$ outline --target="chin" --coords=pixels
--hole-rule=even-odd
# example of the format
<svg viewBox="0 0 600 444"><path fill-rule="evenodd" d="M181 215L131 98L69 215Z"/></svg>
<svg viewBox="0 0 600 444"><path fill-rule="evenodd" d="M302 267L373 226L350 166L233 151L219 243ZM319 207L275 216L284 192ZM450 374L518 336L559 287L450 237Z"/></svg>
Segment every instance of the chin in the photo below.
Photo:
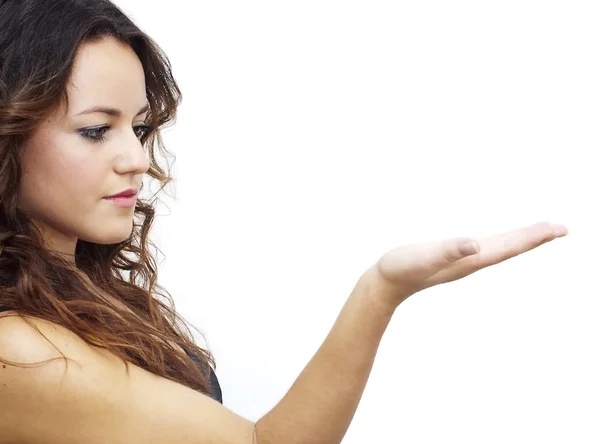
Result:
<svg viewBox="0 0 600 444"><path fill-rule="evenodd" d="M132 231L130 231L125 234L119 235L114 235L109 237L105 237L104 242L100 242L103 244L115 244L123 242L129 239L131 232Z"/></svg>
<svg viewBox="0 0 600 444"><path fill-rule="evenodd" d="M86 236L80 238L88 242L105 245L112 244L117 244L127 240L131 235L133 228L133 221L127 225L124 225L120 227L105 227L94 233L90 233Z"/></svg>

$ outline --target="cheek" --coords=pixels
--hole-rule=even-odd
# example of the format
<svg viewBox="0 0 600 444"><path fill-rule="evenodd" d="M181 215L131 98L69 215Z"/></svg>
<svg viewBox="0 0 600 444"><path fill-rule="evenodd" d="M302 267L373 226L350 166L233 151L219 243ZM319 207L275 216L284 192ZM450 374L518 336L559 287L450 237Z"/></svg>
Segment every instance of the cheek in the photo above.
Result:
<svg viewBox="0 0 600 444"><path fill-rule="evenodd" d="M102 196L105 173L102 162L89 156L81 155L81 147L70 146L66 143L58 143L59 141L46 141L46 143L28 146L22 158L23 174L21 186L20 201L24 208L36 208L46 212L51 210L55 211L68 212L72 211L83 206L89 206L99 201Z"/></svg>

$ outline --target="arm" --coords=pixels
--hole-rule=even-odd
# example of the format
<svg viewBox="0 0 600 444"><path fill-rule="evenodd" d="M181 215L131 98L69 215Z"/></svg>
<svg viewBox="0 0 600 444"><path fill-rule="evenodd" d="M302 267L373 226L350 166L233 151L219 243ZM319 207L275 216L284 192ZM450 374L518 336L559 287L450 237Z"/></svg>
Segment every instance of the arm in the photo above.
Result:
<svg viewBox="0 0 600 444"><path fill-rule="evenodd" d="M90 346L67 329L39 319L29 318L40 331L70 359L68 366L60 359L32 368L0 366L0 402L12 409L0 409L0 444L18 442L29 444L121 443L125 444L182 443L251 444L336 443L340 442L353 416L366 383L380 339L391 317L391 312L369 300L368 286L361 279L349 298L334 326L322 346L281 402L256 424L237 415L210 398L181 385L157 376L131 364L130 375L126 374L124 364L112 354ZM0 357L6 360L34 363L60 357L60 353L20 317L0 315Z"/></svg>
<svg viewBox="0 0 600 444"><path fill-rule="evenodd" d="M567 234L568 230L563 226L545 222L478 240L467 238L457 238L395 248L388 252L363 274L322 346L283 399L274 409L256 423L256 432L259 444L329 444L340 443L354 414L368 378L379 343L395 309L411 295L427 288L460 279L482 269L507 260Z"/></svg>
<svg viewBox="0 0 600 444"><path fill-rule="evenodd" d="M256 429L258 444L297 444L327 444L340 443L350 424L358 405L370 373L379 344L394 312L374 297L374 287L369 284L374 280L368 280L368 271L359 281L350 296L326 339L285 396L272 410L257 422Z"/></svg>

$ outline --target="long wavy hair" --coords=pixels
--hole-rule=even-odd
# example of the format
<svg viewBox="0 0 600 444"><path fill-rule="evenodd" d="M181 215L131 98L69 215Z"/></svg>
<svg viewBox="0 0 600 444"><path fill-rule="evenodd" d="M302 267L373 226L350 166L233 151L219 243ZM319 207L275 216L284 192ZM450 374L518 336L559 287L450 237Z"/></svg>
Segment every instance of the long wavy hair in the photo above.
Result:
<svg viewBox="0 0 600 444"><path fill-rule="evenodd" d="M115 5L108 0L0 0L0 308L17 311L19 316L40 318L63 326L94 346L108 350L127 363L132 363L156 374L210 395L209 365L215 365L212 355L195 344L189 326L175 310L172 297L157 282L157 268L153 253L160 251L149 238L159 194L171 182L169 161L165 170L159 165L157 153L167 160L175 158L163 145L159 131L174 121L182 95L173 76L169 60L155 42L144 33ZM96 41L110 36L129 45L139 57L145 73L147 97L150 107L146 123L151 129L142 141L149 153L150 165L148 175L160 184L159 190L149 199L139 199L135 208L132 235L120 244L101 245L79 240L75 252L75 264L46 248L42 234L32 219L16 207L22 171L19 159L20 147L40 121L68 101L67 88L77 50L83 43ZM121 304L115 304L103 298L96 288L114 297ZM181 356L174 344L185 349L189 356ZM82 273L88 276L93 285L89 285Z"/></svg>

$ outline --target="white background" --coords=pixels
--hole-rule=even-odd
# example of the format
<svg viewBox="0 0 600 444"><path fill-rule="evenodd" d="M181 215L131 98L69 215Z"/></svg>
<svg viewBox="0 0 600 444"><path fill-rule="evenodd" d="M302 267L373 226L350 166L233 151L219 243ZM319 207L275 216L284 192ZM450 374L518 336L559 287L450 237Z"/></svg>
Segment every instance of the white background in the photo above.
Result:
<svg viewBox="0 0 600 444"><path fill-rule="evenodd" d="M457 236L486 236L545 220L566 224L571 235L460 281L418 293L400 306L383 340L365 394L344 443L598 443L600 439L600 345L598 171L600 104L600 12L596 1L301 1L116 1L167 52L184 96L177 123L165 136L168 148L175 154L175 200L166 199L154 235L166 258L161 264L160 282L174 295L179 311L204 333L215 358L227 408L256 421L281 398L320 345L361 273L387 250L403 244Z"/></svg>

